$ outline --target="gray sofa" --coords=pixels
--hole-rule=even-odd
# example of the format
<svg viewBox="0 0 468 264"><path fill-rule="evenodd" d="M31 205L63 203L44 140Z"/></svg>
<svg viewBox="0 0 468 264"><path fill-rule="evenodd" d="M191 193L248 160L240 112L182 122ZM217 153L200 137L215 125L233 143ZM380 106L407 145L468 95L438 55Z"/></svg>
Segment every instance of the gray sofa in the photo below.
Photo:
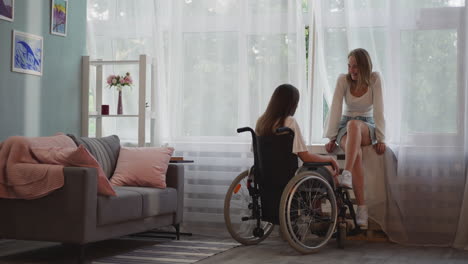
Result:
<svg viewBox="0 0 468 264"><path fill-rule="evenodd" d="M77 245L81 252L80 257L84 257L84 245L88 243L146 231L160 227L174 225L179 236L179 225L182 221L183 215L184 175L183 166L170 164L167 173L167 188L163 189L140 187L114 187L118 196L112 197L97 195L97 172L95 168L69 167L64 167L65 183L63 187L42 198L31 200L22 200L0 199L0 238L9 239L47 241L51 241Z"/></svg>

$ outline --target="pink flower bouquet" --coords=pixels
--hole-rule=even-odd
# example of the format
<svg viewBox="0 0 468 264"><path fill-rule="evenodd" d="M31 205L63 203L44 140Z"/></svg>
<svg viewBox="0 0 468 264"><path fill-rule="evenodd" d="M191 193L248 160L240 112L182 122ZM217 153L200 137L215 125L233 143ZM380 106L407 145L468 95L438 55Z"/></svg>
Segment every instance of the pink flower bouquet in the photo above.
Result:
<svg viewBox="0 0 468 264"><path fill-rule="evenodd" d="M119 75L109 75L107 78L107 83L109 87L111 87L115 86L118 91L121 91L124 86L132 86L133 82L129 72L127 72L126 75L123 76Z"/></svg>

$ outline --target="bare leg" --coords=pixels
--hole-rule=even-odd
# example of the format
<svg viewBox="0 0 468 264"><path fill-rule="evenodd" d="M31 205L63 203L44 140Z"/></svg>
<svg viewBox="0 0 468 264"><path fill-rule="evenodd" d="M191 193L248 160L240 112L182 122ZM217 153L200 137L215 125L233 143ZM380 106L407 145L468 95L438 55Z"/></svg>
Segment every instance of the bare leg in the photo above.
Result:
<svg viewBox="0 0 468 264"><path fill-rule="evenodd" d="M365 204L364 195L364 175L362 165L362 153L361 149L360 149L356 158L355 163L351 172L352 172L353 178L352 176L353 189L355 194L356 200L356 204L359 205L363 205Z"/></svg>
<svg viewBox="0 0 468 264"><path fill-rule="evenodd" d="M347 125L347 134L342 138L340 146L344 149L346 157L344 169L350 171L352 174L353 189L356 197L356 203L359 205L365 205L364 196L364 178L362 164L362 153L361 146L366 146L371 144L368 126L364 122L357 120L350 120Z"/></svg>
<svg viewBox="0 0 468 264"><path fill-rule="evenodd" d="M345 150L346 157L345 164L345 169L351 171L353 167L357 157L357 155L361 148L361 146L366 146L371 144L370 136L369 134L369 130L367 126L364 122L357 120L352 120L347 123L347 132L346 139Z"/></svg>

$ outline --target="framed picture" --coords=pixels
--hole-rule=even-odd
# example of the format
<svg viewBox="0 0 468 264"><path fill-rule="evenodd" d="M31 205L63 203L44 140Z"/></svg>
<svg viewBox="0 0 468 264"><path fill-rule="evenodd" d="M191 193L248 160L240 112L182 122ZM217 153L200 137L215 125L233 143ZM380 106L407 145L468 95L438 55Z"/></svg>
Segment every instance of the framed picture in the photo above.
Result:
<svg viewBox="0 0 468 264"><path fill-rule="evenodd" d="M43 37L31 34L13 30L12 45L12 71L17 72L30 74L42 76L43 66Z"/></svg>
<svg viewBox="0 0 468 264"><path fill-rule="evenodd" d="M0 0L0 19L6 20L9 21L13 21L14 19L14 0Z"/></svg>
<svg viewBox="0 0 468 264"><path fill-rule="evenodd" d="M68 0L51 0L51 34L62 36L66 36L67 34L67 26L68 4Z"/></svg>

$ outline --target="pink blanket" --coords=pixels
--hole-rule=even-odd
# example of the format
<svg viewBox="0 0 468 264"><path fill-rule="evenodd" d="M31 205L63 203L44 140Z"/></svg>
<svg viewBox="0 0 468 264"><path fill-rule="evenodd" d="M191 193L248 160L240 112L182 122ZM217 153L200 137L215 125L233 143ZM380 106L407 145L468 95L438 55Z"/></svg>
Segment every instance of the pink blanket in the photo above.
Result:
<svg viewBox="0 0 468 264"><path fill-rule="evenodd" d="M57 135L49 137L39 137L33 138L17 136L10 137L0 144L0 198L21 199L34 199L42 197L63 186L64 182L63 165L49 164L43 163L35 157L31 149L36 148L63 147L72 147L77 148L72 139L65 135Z"/></svg>

